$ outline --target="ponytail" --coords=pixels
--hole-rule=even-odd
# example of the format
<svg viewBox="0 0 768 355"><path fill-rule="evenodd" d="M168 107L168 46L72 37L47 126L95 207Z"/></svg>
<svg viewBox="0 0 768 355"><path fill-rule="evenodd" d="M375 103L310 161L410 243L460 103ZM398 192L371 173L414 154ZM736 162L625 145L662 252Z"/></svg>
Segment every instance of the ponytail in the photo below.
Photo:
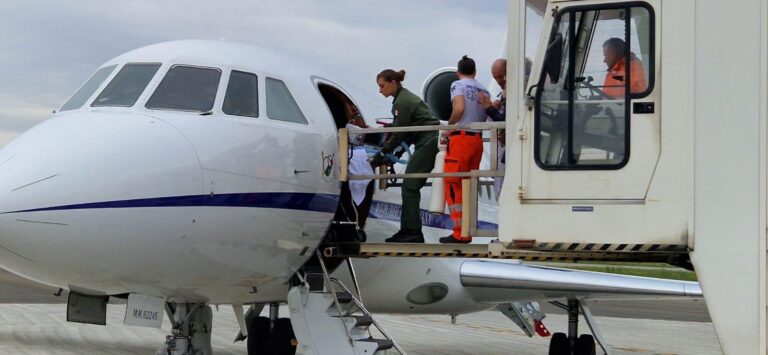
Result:
<svg viewBox="0 0 768 355"><path fill-rule="evenodd" d="M406 72L403 70L395 71L391 69L385 69L378 74L376 78L377 80L382 79L388 82L395 80L399 86L404 79Z"/></svg>

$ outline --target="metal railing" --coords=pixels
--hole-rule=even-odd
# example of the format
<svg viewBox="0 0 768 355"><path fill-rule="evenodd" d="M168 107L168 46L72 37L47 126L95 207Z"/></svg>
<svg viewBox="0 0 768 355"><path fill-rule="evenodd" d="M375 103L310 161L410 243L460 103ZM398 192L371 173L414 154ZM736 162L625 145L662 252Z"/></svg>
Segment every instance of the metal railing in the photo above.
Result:
<svg viewBox="0 0 768 355"><path fill-rule="evenodd" d="M352 180L380 180L379 189L387 189L386 179L404 178L438 178L455 177L462 178L462 231L462 235L467 235L475 237L498 237L498 232L494 230L481 230L477 228L478 190L480 183L479 179L486 177L499 177L504 176L504 171L499 171L497 159L499 131L506 128L506 122L476 122L468 125L440 125L353 129L352 134L415 132L440 131L459 131L463 130L478 131L489 131L489 138L483 138L483 142L490 142L490 168L486 170L473 170L469 172L441 173L396 173L390 174L386 172L386 165L379 166L379 174L367 175L354 175L349 173L349 155L342 152L348 152L350 144L349 140L350 130L342 127L339 131L340 170L339 181L346 182Z"/></svg>
<svg viewBox="0 0 768 355"><path fill-rule="evenodd" d="M397 343L395 339L388 334L384 328L378 323L370 312L366 309L361 301L360 301L352 294L350 289L344 285L341 281L334 277L329 277L329 281L334 284L338 286L345 292L351 295L352 300L360 311L371 318L372 323L375 327L384 337L392 342L392 346L401 354L406 355L406 353L402 347Z"/></svg>

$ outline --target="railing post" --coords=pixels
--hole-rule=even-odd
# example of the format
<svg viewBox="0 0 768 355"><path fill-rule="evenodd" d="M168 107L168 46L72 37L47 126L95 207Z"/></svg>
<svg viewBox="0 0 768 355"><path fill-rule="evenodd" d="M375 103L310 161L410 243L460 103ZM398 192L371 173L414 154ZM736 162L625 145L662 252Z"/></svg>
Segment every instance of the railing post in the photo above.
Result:
<svg viewBox="0 0 768 355"><path fill-rule="evenodd" d="M492 128L490 131L490 171L498 171L498 161L497 157L498 153L498 129Z"/></svg>
<svg viewBox="0 0 768 355"><path fill-rule="evenodd" d="M469 211L471 210L471 180L464 178L461 180L462 188L462 218L461 237L470 236L470 215Z"/></svg>
<svg viewBox="0 0 768 355"><path fill-rule="evenodd" d="M349 145L348 132L348 128L341 128L338 133L339 141L339 149L340 169L339 180L342 182L347 182L349 178L348 161L348 151Z"/></svg>
<svg viewBox="0 0 768 355"><path fill-rule="evenodd" d="M387 183L387 178L384 178L379 180L379 189L382 190L386 190L388 186ZM379 167L379 174L386 174L387 172L387 167L386 165L382 165L380 166Z"/></svg>
<svg viewBox="0 0 768 355"><path fill-rule="evenodd" d="M475 237L478 233L477 223L478 219L478 201L479 177L474 176L470 178L470 203L468 212L470 217L470 236ZM476 170L472 172L476 172Z"/></svg>

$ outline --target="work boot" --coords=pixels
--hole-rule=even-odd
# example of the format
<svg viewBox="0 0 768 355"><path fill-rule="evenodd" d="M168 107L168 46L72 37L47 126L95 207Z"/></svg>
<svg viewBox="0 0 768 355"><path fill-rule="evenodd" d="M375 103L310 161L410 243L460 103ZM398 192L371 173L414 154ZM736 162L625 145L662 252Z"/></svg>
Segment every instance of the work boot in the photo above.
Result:
<svg viewBox="0 0 768 355"><path fill-rule="evenodd" d="M450 235L445 237L441 237L439 240L440 243L445 244L467 244L471 243L471 238L461 239L456 239L452 234Z"/></svg>
<svg viewBox="0 0 768 355"><path fill-rule="evenodd" d="M423 235L421 231L417 231L403 230L402 229L396 233L391 237L386 239L385 242L390 243L424 243L424 239Z"/></svg>

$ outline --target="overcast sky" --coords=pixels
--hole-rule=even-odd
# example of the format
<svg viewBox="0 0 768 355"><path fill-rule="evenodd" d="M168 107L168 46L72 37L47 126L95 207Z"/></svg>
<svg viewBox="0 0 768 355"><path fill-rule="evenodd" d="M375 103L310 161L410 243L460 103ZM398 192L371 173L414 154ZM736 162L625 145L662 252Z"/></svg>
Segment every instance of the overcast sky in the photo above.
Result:
<svg viewBox="0 0 768 355"><path fill-rule="evenodd" d="M501 52L506 25L506 0L391 0L386 2L354 0L250 0L194 0L176 1L154 0L81 0L75 1L29 0L0 2L0 13L5 15L0 23L0 146L52 114L93 71L103 63L122 53L148 44L177 39L223 39L263 46L301 58L362 87L375 91L374 77L382 68L405 69L408 73L405 86L418 91L424 79L436 68L454 65L463 53L474 57L478 64L478 79L485 83L491 82L488 66Z"/></svg>

